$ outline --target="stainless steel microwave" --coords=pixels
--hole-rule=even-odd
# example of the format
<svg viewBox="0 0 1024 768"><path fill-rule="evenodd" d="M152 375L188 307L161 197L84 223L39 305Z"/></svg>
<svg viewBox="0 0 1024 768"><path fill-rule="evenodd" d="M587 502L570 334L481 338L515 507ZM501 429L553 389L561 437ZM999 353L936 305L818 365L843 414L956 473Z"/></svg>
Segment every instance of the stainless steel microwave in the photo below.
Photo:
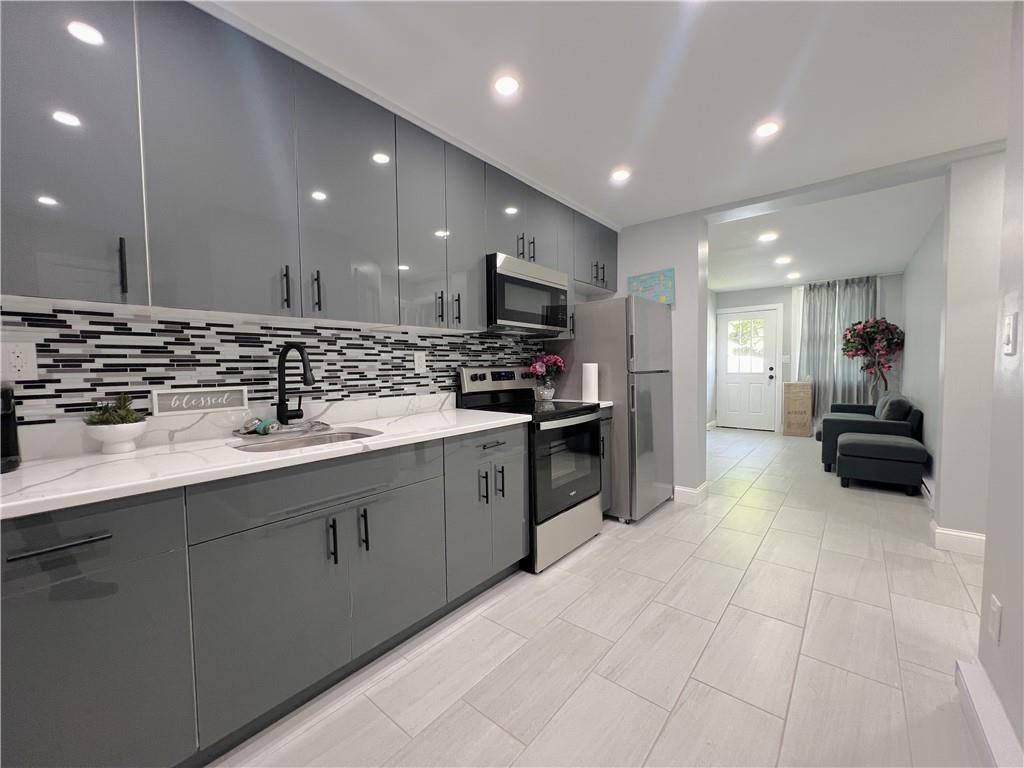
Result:
<svg viewBox="0 0 1024 768"><path fill-rule="evenodd" d="M532 262L502 253L493 253L486 256L487 287L487 319L488 331L495 334L547 337L555 336L568 330L569 321L568 298L569 275Z"/></svg>

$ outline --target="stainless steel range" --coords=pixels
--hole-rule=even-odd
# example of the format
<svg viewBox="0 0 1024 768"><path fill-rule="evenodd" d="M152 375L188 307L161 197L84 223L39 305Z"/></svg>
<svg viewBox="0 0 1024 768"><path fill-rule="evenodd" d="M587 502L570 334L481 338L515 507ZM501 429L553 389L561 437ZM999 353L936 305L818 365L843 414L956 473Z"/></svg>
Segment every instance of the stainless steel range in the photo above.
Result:
<svg viewBox="0 0 1024 768"><path fill-rule="evenodd" d="M458 407L464 408L528 414L532 416L529 445L530 473L531 571L539 572L601 531L602 522L601 501L600 417L598 404L570 401L541 401L534 398L534 380L526 367L460 367L460 388L457 398Z"/></svg>

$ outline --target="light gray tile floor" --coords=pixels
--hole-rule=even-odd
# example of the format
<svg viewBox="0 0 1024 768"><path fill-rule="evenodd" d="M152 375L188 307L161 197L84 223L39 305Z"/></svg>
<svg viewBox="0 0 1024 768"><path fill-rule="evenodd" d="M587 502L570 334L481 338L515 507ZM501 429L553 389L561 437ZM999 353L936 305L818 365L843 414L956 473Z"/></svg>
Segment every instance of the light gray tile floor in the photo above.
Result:
<svg viewBox="0 0 1024 768"><path fill-rule="evenodd" d="M672 503L631 527L607 519L600 535L538 577L521 571L216 761L223 766L429 765L448 766L930 765L971 765L978 759L961 713L953 675L955 661L976 655L982 558L936 551L929 543L929 511L922 501L875 489L841 489L835 475L823 473L815 441L725 429L708 432L709 499L695 507Z"/></svg>

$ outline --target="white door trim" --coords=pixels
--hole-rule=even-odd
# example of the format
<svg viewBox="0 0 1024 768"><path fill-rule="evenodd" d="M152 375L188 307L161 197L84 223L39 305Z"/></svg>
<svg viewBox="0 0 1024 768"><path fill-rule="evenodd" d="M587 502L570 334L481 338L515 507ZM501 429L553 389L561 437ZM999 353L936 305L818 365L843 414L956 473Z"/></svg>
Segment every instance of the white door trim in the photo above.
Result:
<svg viewBox="0 0 1024 768"><path fill-rule="evenodd" d="M740 307L716 308L716 334L718 325L718 316L725 314L770 310L776 310L776 367L779 373L777 377L775 419L774 431L777 433L781 432L782 418L782 402L783 382L781 374L783 342L784 304L774 304L752 305ZM715 386L717 391L719 373L718 368L718 356L716 352ZM716 396L716 421L717 417L718 400Z"/></svg>

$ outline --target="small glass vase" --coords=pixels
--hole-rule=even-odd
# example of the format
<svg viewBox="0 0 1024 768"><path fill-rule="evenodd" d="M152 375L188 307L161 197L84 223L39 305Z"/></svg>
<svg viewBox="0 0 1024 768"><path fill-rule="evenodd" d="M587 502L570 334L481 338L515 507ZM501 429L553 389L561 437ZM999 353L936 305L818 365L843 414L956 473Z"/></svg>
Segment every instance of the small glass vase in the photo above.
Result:
<svg viewBox="0 0 1024 768"><path fill-rule="evenodd" d="M536 397L537 400L548 401L553 400L555 393L554 382L550 380L542 380L535 389Z"/></svg>

